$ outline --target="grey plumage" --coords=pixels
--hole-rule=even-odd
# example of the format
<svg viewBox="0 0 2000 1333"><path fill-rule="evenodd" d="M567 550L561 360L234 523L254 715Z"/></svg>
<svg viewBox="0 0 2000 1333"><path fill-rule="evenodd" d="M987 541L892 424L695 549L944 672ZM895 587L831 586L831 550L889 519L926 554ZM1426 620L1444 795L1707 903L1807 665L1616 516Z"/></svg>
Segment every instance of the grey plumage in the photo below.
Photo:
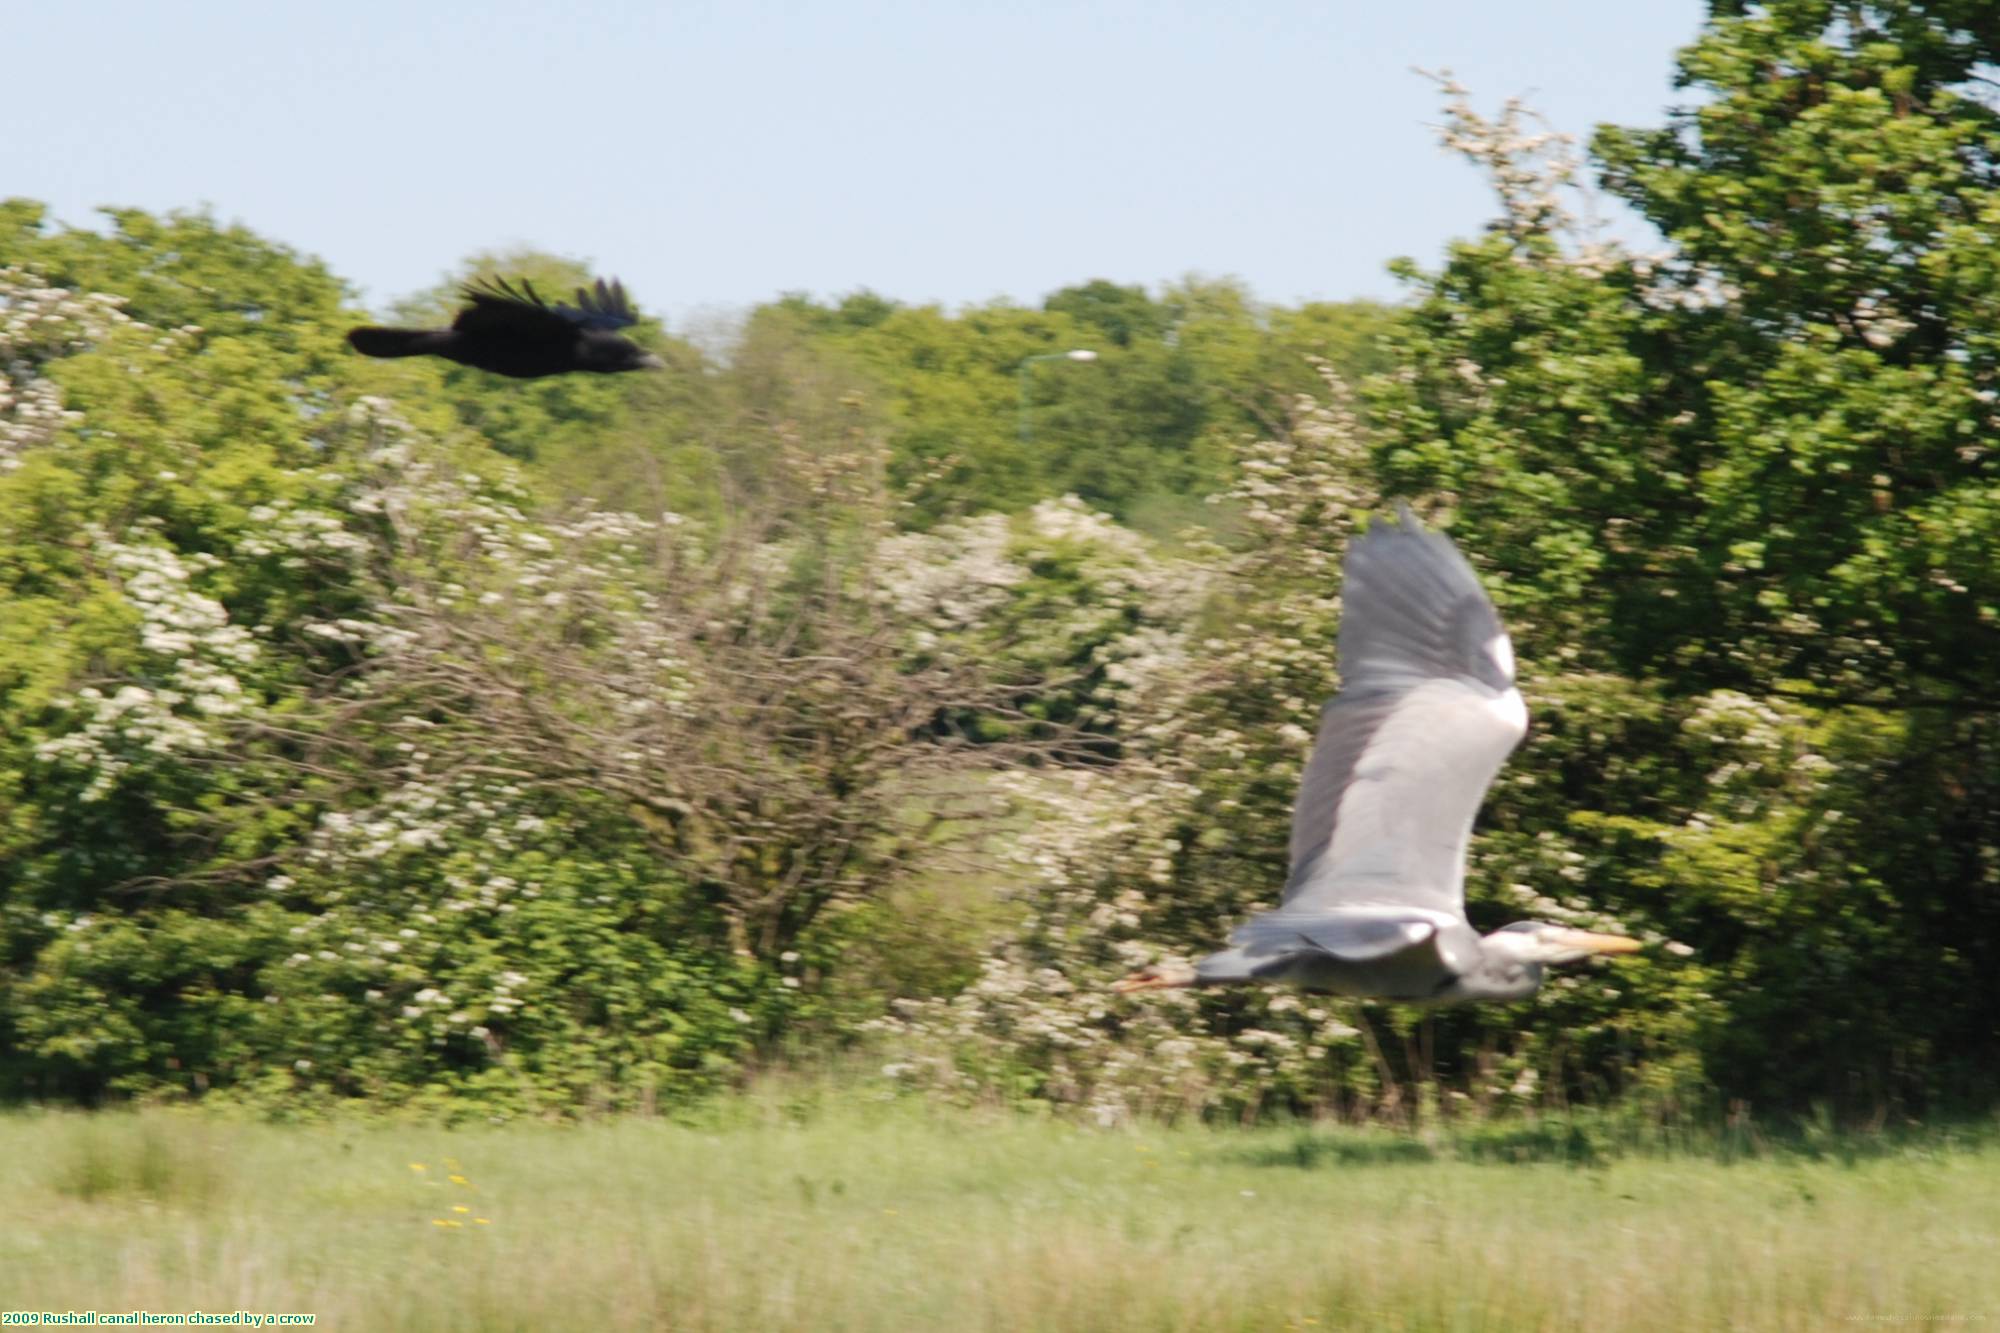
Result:
<svg viewBox="0 0 2000 1333"><path fill-rule="evenodd" d="M1539 988L1543 964L1638 948L1636 941L1540 923L1518 923L1481 939L1466 920L1463 903L1464 862L1474 818L1494 775L1527 731L1527 710L1515 685L1512 646L1473 570L1445 536L1425 530L1401 505L1396 520L1376 523L1351 545L1346 563L1337 649L1343 688L1327 705L1294 811L1288 876L1280 908L1251 917L1231 934L1231 947L1202 959L1192 970L1152 968L1121 981L1120 990L1253 981L1284 982L1339 994L1430 1003L1525 997Z"/></svg>

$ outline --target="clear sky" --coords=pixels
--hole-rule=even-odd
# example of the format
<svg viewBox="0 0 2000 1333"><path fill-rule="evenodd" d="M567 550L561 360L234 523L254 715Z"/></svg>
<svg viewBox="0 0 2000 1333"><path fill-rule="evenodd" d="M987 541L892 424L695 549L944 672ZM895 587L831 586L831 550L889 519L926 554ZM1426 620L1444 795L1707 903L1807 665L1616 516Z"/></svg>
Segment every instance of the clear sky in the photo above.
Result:
<svg viewBox="0 0 2000 1333"><path fill-rule="evenodd" d="M6 21L0 193L42 199L66 222L88 222L95 205L199 206L324 259L375 307L435 282L471 251L524 243L589 260L671 321L796 290L830 296L863 287L906 301L1036 300L1060 286L1097 277L1151 285L1192 272L1239 276L1270 301L1396 295L1383 264L1400 253L1432 262L1448 238L1477 231L1491 210L1479 176L1436 146L1437 92L1410 67L1450 67L1485 110L1523 93L1560 128L1586 133L1595 122L1657 123L1671 101L1672 54L1701 24L1698 0L1237 0L1233 3L880 0L732 3L486 0L191 0L187 3L77 1L14 5Z"/></svg>

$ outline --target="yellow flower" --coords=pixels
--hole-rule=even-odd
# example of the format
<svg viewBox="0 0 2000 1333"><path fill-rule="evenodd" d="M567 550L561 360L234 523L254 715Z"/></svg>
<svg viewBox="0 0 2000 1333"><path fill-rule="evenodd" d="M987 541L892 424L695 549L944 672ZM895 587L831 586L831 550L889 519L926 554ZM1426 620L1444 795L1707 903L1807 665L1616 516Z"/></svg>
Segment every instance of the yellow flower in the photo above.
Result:
<svg viewBox="0 0 2000 1333"><path fill-rule="evenodd" d="M451 1210L457 1213L470 1213L469 1207L464 1205L453 1205Z"/></svg>
<svg viewBox="0 0 2000 1333"><path fill-rule="evenodd" d="M477 1224L484 1225L490 1225L490 1219L483 1217L478 1217L474 1219Z"/></svg>
<svg viewBox="0 0 2000 1333"><path fill-rule="evenodd" d="M469 1181L466 1177L460 1174L451 1174L448 1179L455 1184L468 1185Z"/></svg>
<svg viewBox="0 0 2000 1333"><path fill-rule="evenodd" d="M428 1169L425 1164L418 1162L411 1162L408 1167L414 1172L420 1173L424 1172Z"/></svg>
<svg viewBox="0 0 2000 1333"><path fill-rule="evenodd" d="M432 1225L440 1227L446 1227L451 1224L447 1219L439 1218L432 1218Z"/></svg>

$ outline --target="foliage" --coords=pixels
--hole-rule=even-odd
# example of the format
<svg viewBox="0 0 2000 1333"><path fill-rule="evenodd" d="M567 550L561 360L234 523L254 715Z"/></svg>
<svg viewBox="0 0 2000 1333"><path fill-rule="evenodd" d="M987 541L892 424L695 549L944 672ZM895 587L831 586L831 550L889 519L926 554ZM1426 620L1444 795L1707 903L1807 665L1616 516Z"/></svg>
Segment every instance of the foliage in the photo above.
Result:
<svg viewBox="0 0 2000 1333"><path fill-rule="evenodd" d="M785 455L782 493L724 526L592 510L541 520L509 467L426 433L363 385L317 376L319 339L155 331L106 298L58 290L25 269L5 271L5 529L0 889L0 1087L73 1097L224 1086L255 1097L464 1095L509 1105L641 1104L717 1086L752 1051L808 1019L843 916L949 848L912 793L1020 749L958 742L940 718L1009 715L1016 690L991 690L961 661L914 664L914 630L869 574L887 537L879 452L852 438ZM210 242L234 256L241 238L186 219L171 242L186 257ZM66 233L82 249L128 242Z"/></svg>
<svg viewBox="0 0 2000 1333"><path fill-rule="evenodd" d="M1457 112L1463 145L1497 163L1540 148L1539 166L1501 175L1506 216L1488 237L1458 247L1410 314L1404 370L1375 393L1384 475L1401 488L1436 490L1455 504L1454 530L1508 573L1501 590L1527 662L1568 654L1577 666L1649 681L1697 767L1662 766L1649 801L1600 826L1623 837L1621 876L1715 973L1712 993L1732 1018L1706 1042L1708 1075L1735 1094L1770 1103L1823 1095L1863 1108L1982 1096L1997 1016L1978 980L1995 963L2000 837L1993 786L2000 593L1993 556L2000 501L1990 446L1993 367L1985 245L1963 221L1992 212L1994 117L1975 69L1994 55L1994 30L1950 5L1722 7L1680 60L1681 78L1703 96L1659 131L1601 130L1596 143L1603 183L1658 224L1672 248L1636 256L1577 237L1561 204L1575 164L1512 117L1490 126ZM1616 906L1624 892L1614 881L1593 894ZM1706 794L1673 778L1706 771ZM1736 753L1715 767L1716 742Z"/></svg>
<svg viewBox="0 0 2000 1333"><path fill-rule="evenodd" d="M907 307L864 292L824 306L796 296L756 311L749 327L753 339L780 328L846 369L860 391L883 404L895 475L913 490L911 519L923 525L990 509L1014 511L1065 493L1159 536L1172 536L1189 521L1202 521L1200 498L1226 485L1231 442L1280 418L1289 395L1316 382L1307 356L1335 356L1344 373L1357 376L1379 365L1378 341L1395 323L1391 311L1369 303L1316 304L1289 311L1261 306L1234 282L1190 279L1150 296L1144 289L1097 281L1057 291L1036 311L1000 301L951 315L934 307ZM1072 348L1095 352L1091 363L1061 359Z"/></svg>
<svg viewBox="0 0 2000 1333"><path fill-rule="evenodd" d="M503 455L534 464L561 492L640 512L696 510L708 498L698 466L692 479L682 476L691 454L683 442L693 423L712 415L712 393L701 354L684 340L669 336L655 317L645 316L645 293L631 294L643 318L634 335L668 363L665 373L612 375L570 374L517 382L430 357L379 363L366 370L370 387L397 400L448 404L457 422ZM447 326L464 304L462 289L469 280L492 276L528 281L548 300L573 300L570 293L601 277L584 262L525 249L473 254L445 281L396 303L386 318L403 327Z"/></svg>
<svg viewBox="0 0 2000 1333"><path fill-rule="evenodd" d="M1250 537L1238 552L1207 549L1213 595L1206 614L1184 617L1150 651L1153 686L1121 709L1125 762L1023 781L1022 796L1039 807L1017 850L1026 923L975 984L950 999L904 1002L876 1026L909 1046L899 1076L964 1091L994 1081L1038 1096L1079 1103L1105 1123L1145 1111L1311 1109L1398 1116L1441 1094L1462 1111L1602 1094L1641 1078L1663 1095L1691 1091L1698 1028L1711 1011L1683 946L1644 919L1602 909L1576 893L1586 857L1565 834L1560 810L1502 824L1478 843L1470 895L1474 917L1489 928L1522 915L1642 934L1663 949L1635 967L1555 977L1538 1003L1437 1015L1273 991L1157 992L1121 1001L1105 989L1118 974L1152 960L1160 940L1184 957L1216 947L1227 924L1269 904L1283 879L1288 814L1322 701L1331 691L1339 561L1360 514L1373 504L1363 433L1333 380L1324 400L1300 400L1290 430L1246 449L1233 502ZM1527 687L1543 730L1509 775L1498 805L1557 766L1576 771L1567 800L1606 781L1659 707L1642 689L1562 676Z"/></svg>
<svg viewBox="0 0 2000 1333"><path fill-rule="evenodd" d="M969 1097L1028 1097L1115 1122L1142 1112L1328 1112L1435 1124L1495 1109L1606 1102L1665 1116L1744 1104L1879 1118L1994 1100L2000 1057L2000 483L1995 473L2000 125L1989 89L2000 33L1975 5L1720 3L1679 66L1692 100L1659 129L1600 129L1594 180L1658 226L1666 248L1638 254L1585 226L1586 161L1516 104L1485 118L1446 80L1446 142L1489 174L1499 212L1430 272L1405 262L1409 306L1262 307L1233 283L1191 279L1152 292L1101 281L952 313L862 294L762 306L722 350L667 339L668 373L527 387L346 355L344 290L318 263L203 216L112 212L107 233L51 228L36 204L0 204L0 1092L78 1098L216 1088L276 1104L349 1097L529 1108L678 1102L782 1055L872 1039L896 1079ZM1477 825L1467 907L1482 928L1525 916L1634 933L1645 954L1557 974L1534 1003L1428 1014L1254 990L1113 997L1103 983L1162 954L1202 953L1282 884L1287 814L1323 698L1334 688L1340 559L1365 516L1404 497L1475 562L1513 634L1533 725ZM525 252L476 258L567 285L581 266ZM441 292L402 313L442 318Z"/></svg>
<svg viewBox="0 0 2000 1333"><path fill-rule="evenodd" d="M890 1025L924 1054L898 1067L907 1077L966 1087L995 1079L1114 1118L1151 1106L1248 1111L1267 1104L1391 1114L1628 1094L1684 1108L1710 1094L1794 1108L1816 1100L1865 1116L1990 1097L1997 1015L1990 1002L2000 850L1994 785L1995 515L1980 263L1936 218L1982 215L1989 111L1965 95L1967 39L1943 41L1922 7L1882 7L1836 28L1823 6L1777 6L1750 16L1721 13L1682 65L1713 96L1666 134L1602 133L1606 179L1652 213L1679 245L1660 257L1630 254L1576 222L1581 163L1516 105L1488 121L1447 81L1447 143L1490 171L1502 212L1486 236L1458 244L1436 274L1403 266L1420 295L1392 339L1397 366L1366 384L1366 428L1335 386L1238 463L1241 543L1216 561L1215 611L1180 655L1203 663L1122 772L1073 774L1034 831L1026 931L959 997L901 1007ZM1656 946L1642 958L1557 975L1534 1005L1416 1015L1264 994L1105 997L1100 984L1164 946L1198 955L1282 883L1285 816L1330 672L1339 558L1355 521L1383 492L1424 497L1480 567L1513 632L1534 728L1482 814L1467 895L1476 925L1528 916L1626 930ZM1880 204L1817 178L1896 151ZM1936 61L1912 75L1877 20Z"/></svg>

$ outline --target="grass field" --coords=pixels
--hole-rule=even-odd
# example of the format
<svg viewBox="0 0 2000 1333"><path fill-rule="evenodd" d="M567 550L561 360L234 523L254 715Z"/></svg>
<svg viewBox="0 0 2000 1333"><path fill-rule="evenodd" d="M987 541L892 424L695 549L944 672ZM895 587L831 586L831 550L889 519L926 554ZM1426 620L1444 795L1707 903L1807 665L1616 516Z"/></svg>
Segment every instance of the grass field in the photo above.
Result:
<svg viewBox="0 0 2000 1333"><path fill-rule="evenodd" d="M749 1102L698 1126L656 1120L457 1129L379 1122L290 1127L186 1113L0 1115L0 1310L313 1311L321 1328L364 1330L609 1329L785 1330L1776 1329L2000 1326L2000 1140L1990 1133L1908 1140L1829 1140L1820 1151L1598 1155L1545 1128L1430 1141L1338 1128L1087 1130L1009 1115L846 1101L799 1116Z"/></svg>

